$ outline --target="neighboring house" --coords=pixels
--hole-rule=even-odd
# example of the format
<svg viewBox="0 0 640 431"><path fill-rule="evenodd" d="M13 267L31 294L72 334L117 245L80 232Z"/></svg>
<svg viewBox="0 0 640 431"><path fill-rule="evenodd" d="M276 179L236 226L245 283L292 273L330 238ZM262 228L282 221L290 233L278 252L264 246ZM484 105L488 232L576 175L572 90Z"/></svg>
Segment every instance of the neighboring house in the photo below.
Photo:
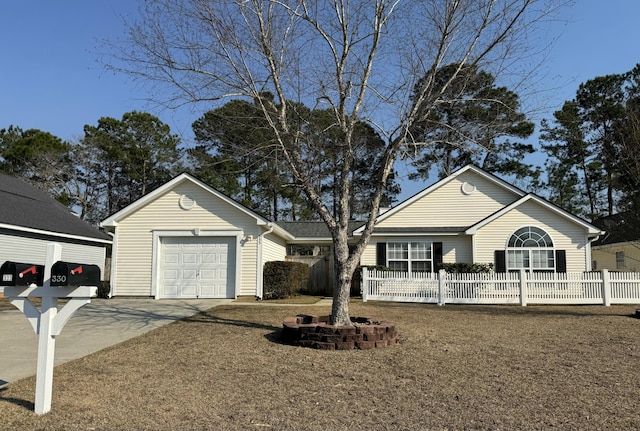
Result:
<svg viewBox="0 0 640 431"><path fill-rule="evenodd" d="M624 213L605 217L593 223L606 230L606 233L593 243L592 248L592 252L593 270L598 270L605 269L619 271L640 272L640 227L637 216L628 213Z"/></svg>
<svg viewBox="0 0 640 431"><path fill-rule="evenodd" d="M157 298L234 297L244 295L262 297L262 269L265 262L290 258L298 260L302 257L325 258L331 254L332 241L327 228L320 222L283 222L273 223L191 176L183 174L103 221L101 225L114 234L111 282L113 295L151 296ZM379 216L370 242L361 259L361 265L382 265L401 271L436 271L440 262L493 263L497 271L528 270L538 271L579 272L591 270L591 242L603 233L600 229L533 194L529 194L470 164ZM362 223L353 222L352 241L356 242L362 230Z"/></svg>
<svg viewBox="0 0 640 431"><path fill-rule="evenodd" d="M48 244L54 242L61 244L61 260L69 262L99 265L103 280L107 246L112 243L110 236L80 219L67 208L48 195L19 178L0 174L0 264L6 261L37 264L41 265L45 264L45 254Z"/></svg>

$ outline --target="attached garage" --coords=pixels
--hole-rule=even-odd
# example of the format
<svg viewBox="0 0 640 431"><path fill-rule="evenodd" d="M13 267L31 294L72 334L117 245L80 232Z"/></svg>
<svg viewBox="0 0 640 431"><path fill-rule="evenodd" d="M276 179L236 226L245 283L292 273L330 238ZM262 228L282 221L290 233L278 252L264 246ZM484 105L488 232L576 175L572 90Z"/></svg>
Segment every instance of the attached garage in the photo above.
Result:
<svg viewBox="0 0 640 431"><path fill-rule="evenodd" d="M152 297L158 299L233 298L239 296L262 296L262 267L264 258L283 260L286 252L285 241L290 235L279 227L225 195L187 174L182 174L104 220L100 225L113 235L110 296Z"/></svg>
<svg viewBox="0 0 640 431"><path fill-rule="evenodd" d="M161 245L159 263L158 297L170 299L216 298L235 298L236 246L236 237L163 237L159 240Z"/></svg>

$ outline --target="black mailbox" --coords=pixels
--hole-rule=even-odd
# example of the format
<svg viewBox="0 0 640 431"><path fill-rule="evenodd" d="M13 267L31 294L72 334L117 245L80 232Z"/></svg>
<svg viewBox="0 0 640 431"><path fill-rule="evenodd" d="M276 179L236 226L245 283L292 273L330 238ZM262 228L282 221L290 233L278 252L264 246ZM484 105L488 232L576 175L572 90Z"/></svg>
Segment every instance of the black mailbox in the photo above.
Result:
<svg viewBox="0 0 640 431"><path fill-rule="evenodd" d="M50 286L100 286L100 268L96 265L65 262L59 261L54 263L51 269L51 273Z"/></svg>
<svg viewBox="0 0 640 431"><path fill-rule="evenodd" d="M28 263L21 263L5 261L0 268L0 277L2 286L29 286L33 284L38 286L42 286L44 281L44 266Z"/></svg>

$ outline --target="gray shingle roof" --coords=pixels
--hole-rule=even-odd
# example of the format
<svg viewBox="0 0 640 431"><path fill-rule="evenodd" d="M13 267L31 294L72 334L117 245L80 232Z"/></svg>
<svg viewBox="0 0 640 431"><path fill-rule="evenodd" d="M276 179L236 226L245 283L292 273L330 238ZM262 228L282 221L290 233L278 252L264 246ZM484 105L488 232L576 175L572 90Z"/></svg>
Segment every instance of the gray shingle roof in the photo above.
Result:
<svg viewBox="0 0 640 431"><path fill-rule="evenodd" d="M331 237L329 230L323 221L279 221L275 223L297 238L325 238L330 239ZM349 232L350 234L356 229L365 223L361 221L349 221Z"/></svg>
<svg viewBox="0 0 640 431"><path fill-rule="evenodd" d="M43 231L52 235L65 236L69 235L89 239L96 239L102 242L111 240L110 236L72 214L70 210L45 193L32 186L20 178L0 174L0 224L9 229L14 228L20 230L25 228Z"/></svg>

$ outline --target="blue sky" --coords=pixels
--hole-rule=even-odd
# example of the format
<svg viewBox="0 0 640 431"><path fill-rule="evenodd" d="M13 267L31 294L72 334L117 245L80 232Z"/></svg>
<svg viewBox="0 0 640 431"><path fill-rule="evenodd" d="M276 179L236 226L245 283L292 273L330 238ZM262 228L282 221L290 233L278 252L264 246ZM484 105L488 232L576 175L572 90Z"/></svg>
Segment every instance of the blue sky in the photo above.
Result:
<svg viewBox="0 0 640 431"><path fill-rule="evenodd" d="M101 116L120 118L124 113L134 110L147 111L159 117L188 144L191 136L190 127L205 107L186 108L179 111L158 110L147 103L145 89L128 77L103 70L97 60L96 52L100 50L100 40L120 37L123 31L121 15L126 16L135 11L135 2L131 0L16 0L3 3L0 19L0 36L2 51L2 64L0 68L0 129L13 125L26 129L34 128L47 131L63 139L72 141L82 136L84 124L95 125ZM560 37L553 46L546 64L545 80L540 83L543 87L554 89L545 103L547 107L541 116L548 119L567 99L572 99L579 84L597 76L628 71L640 62L640 3L636 0L577 0L576 5L565 11L563 18L552 29L548 37ZM406 182L400 199L408 197L424 186Z"/></svg>

